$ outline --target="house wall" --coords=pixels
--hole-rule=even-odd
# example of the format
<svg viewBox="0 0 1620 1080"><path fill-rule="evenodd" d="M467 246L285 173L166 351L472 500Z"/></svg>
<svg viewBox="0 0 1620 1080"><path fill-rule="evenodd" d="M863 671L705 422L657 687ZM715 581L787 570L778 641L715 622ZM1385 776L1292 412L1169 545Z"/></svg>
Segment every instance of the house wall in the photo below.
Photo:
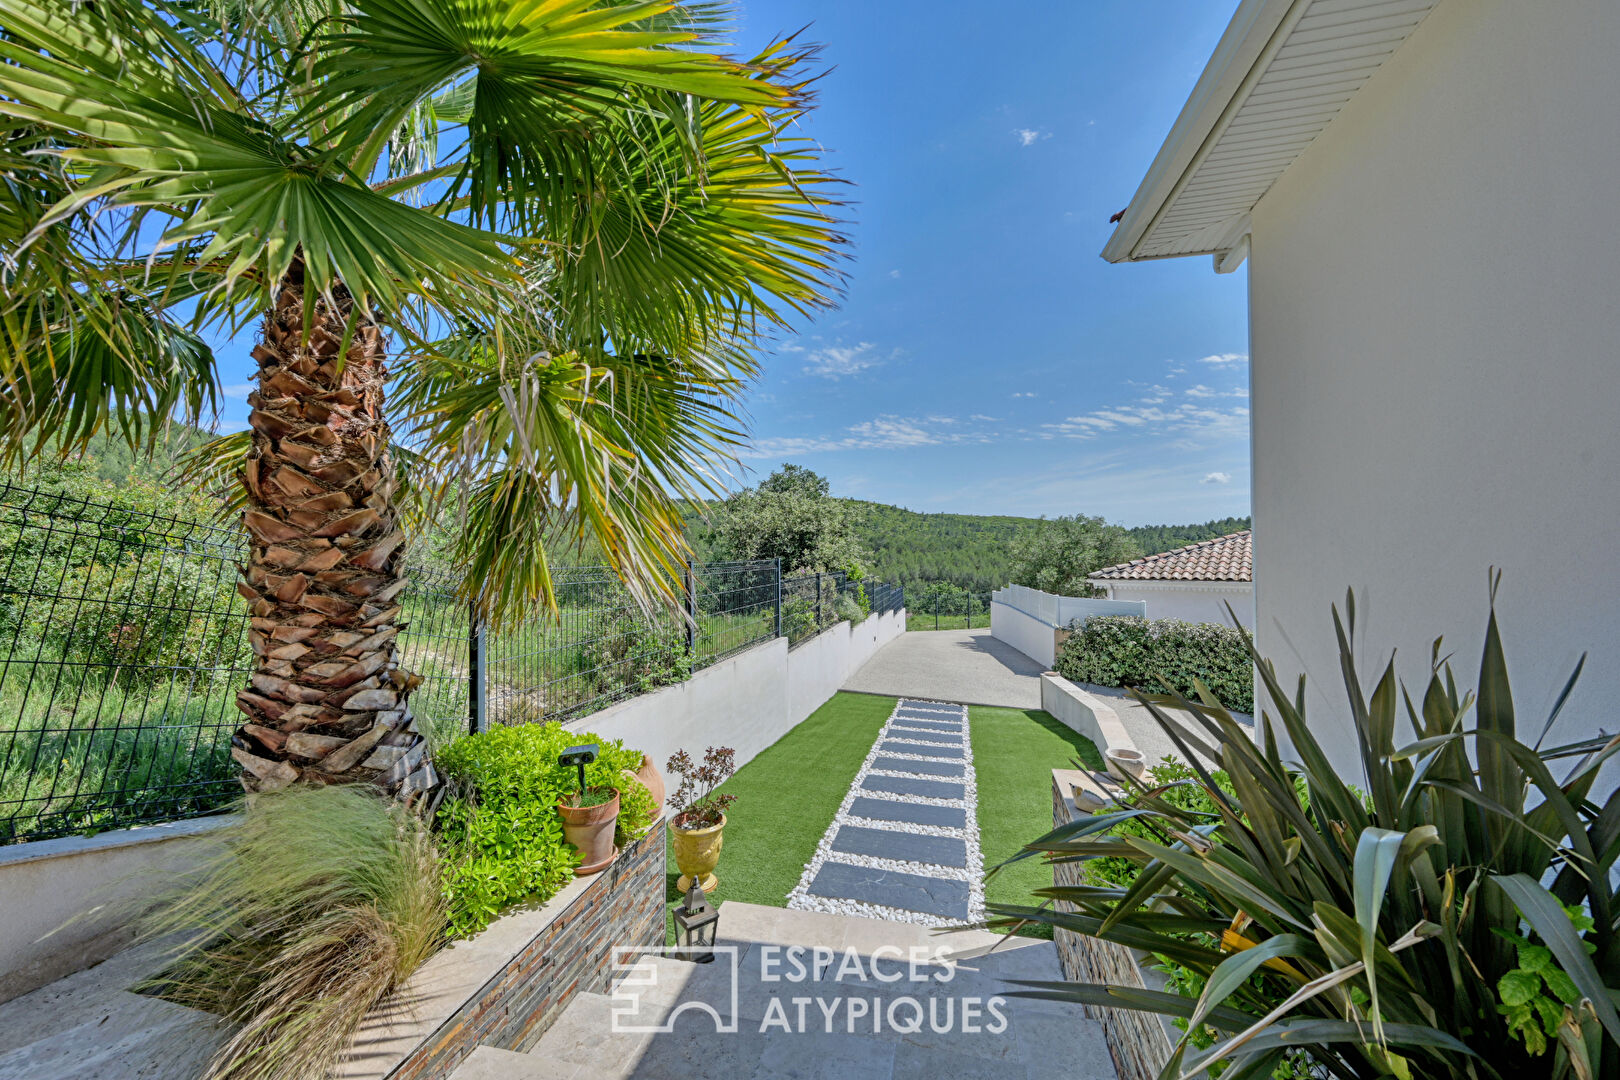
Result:
<svg viewBox="0 0 1620 1080"><path fill-rule="evenodd" d="M1487 609L1487 568L1504 571L1498 606L1520 717L1538 729L1579 655L1590 649L1586 671L1548 745L1616 727L1610 704L1620 691L1620 587L1611 543L1620 499L1620 374L1615 363L1620 330L1620 201L1613 190L1620 166L1620 7L1611 0L1444 0L1255 207L1250 267L1255 595L1259 644L1290 688L1296 671L1309 672L1315 726L1343 766L1354 767L1329 607L1354 585L1366 667L1399 649L1401 675L1420 693L1432 639L1443 634L1464 685L1474 685Z"/></svg>
<svg viewBox="0 0 1620 1080"><path fill-rule="evenodd" d="M1101 582L1112 600L1143 602L1149 619L1174 619L1198 623L1214 623L1230 626L1233 621L1225 605L1230 604L1242 626L1252 629L1254 624L1254 595L1252 586L1203 588L1191 583L1148 584L1127 582Z"/></svg>

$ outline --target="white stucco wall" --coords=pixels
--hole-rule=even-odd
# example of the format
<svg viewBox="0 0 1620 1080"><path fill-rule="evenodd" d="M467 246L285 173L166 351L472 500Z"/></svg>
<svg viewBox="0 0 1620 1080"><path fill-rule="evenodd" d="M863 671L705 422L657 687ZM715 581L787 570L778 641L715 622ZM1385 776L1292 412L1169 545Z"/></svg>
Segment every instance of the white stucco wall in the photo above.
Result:
<svg viewBox="0 0 1620 1080"><path fill-rule="evenodd" d="M1252 629L1254 624L1254 597L1252 584L1234 584L1230 586L1202 587L1195 583L1166 583L1103 582L1111 600L1143 602L1149 619L1174 619L1198 623L1214 623L1229 626L1233 623L1226 606L1229 602L1242 626Z"/></svg>
<svg viewBox="0 0 1620 1080"><path fill-rule="evenodd" d="M1308 709L1341 763L1352 764L1329 606L1356 586L1368 666L1398 646L1401 673L1420 693L1432 639L1443 633L1465 686L1475 682L1487 605L1487 567L1504 570L1499 609L1520 716L1536 730L1583 649L1592 654L1552 742L1619 727L1610 704L1620 692L1620 583L1612 541L1620 502L1620 302L1620 107L1620 5L1610 0L1444 0L1273 187L1253 212L1251 291L1254 552L1258 639L1288 686L1302 667L1312 680Z"/></svg>
<svg viewBox="0 0 1620 1080"><path fill-rule="evenodd" d="M993 593L990 609L992 636L1012 646L1049 670L1055 665L1056 641L1054 631L1070 624L1073 620L1088 618L1093 615L1144 615L1145 607L1141 603L1115 601L1111 599L1066 597L1014 585Z"/></svg>
<svg viewBox="0 0 1620 1080"><path fill-rule="evenodd" d="M647 753L661 770L673 752L681 748L699 756L708 745L733 747L738 768L771 745L827 701L872 653L905 630L905 612L872 615L858 626L842 622L789 650L785 637L766 642L696 673L690 680L624 701L565 725L569 728L623 741Z"/></svg>

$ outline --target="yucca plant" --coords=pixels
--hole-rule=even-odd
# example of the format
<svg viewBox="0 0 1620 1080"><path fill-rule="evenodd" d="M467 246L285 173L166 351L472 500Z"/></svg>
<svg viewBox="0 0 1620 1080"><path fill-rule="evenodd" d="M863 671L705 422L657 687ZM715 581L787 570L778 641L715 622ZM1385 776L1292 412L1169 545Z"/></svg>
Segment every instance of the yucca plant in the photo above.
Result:
<svg viewBox="0 0 1620 1080"><path fill-rule="evenodd" d="M755 369L749 349L758 333L830 300L839 233L816 147L789 130L808 103L807 47L781 42L748 61L721 52L725 6L694 0L8 0L0 39L0 457L78 448L107 425L137 441L173 414L193 419L215 398L217 373L205 340L258 326L249 434L209 447L202 460L233 477L251 542L240 588L249 605L256 672L237 700L246 717L232 747L250 791L361 778L407 794L433 782L405 700L417 680L396 665L405 544L401 482L452 508L467 598L495 617L554 604L545 540L559 535L594 544L644 604L668 597L687 552L682 504L717 492L714 462L742 440L733 398ZM395 424L423 469L402 479ZM384 394L398 379L405 408L390 414Z"/></svg>
<svg viewBox="0 0 1620 1080"><path fill-rule="evenodd" d="M1130 885L1056 887L1040 891L1052 906L991 908L1004 921L1034 920L1158 955L1207 982L1198 998L1109 985L1034 983L1036 996L1165 1014L1216 1030L1216 1043L1200 1054L1183 1038L1160 1075L1168 1080L1222 1067L1225 1080L1268 1076L1287 1059L1305 1059L1315 1074L1351 1078L1595 1078L1620 1076L1620 940L1615 865L1620 849L1620 791L1593 797L1600 768L1616 751L1620 738L1545 749L1541 745L1579 675L1578 666L1532 743L1522 742L1494 607L1495 581L1476 691L1463 694L1436 640L1428 683L1416 700L1396 680L1392 659L1366 695L1353 650L1354 594L1335 615L1345 688L1366 787L1354 788L1323 752L1305 715L1304 678L1290 698L1270 665L1250 649L1269 700L1255 741L1202 686L1199 701L1139 695L1191 765L1214 813L1188 812L1157 788L1136 789L1126 805L1051 831L1018 855L1063 862L1111 857L1136 865ZM1217 784L1198 756L1220 763L1231 793ZM1410 739L1397 734L1403 707Z"/></svg>
<svg viewBox="0 0 1620 1080"><path fill-rule="evenodd" d="M224 1016L236 1026L209 1066L208 1080L278 1080L325 1077L343 1059L365 1015L444 943L447 913L437 852L422 818L354 785L323 788L301 787L255 798L239 821L217 835L220 851L143 919L144 935L170 943L172 962L147 988L167 998Z"/></svg>

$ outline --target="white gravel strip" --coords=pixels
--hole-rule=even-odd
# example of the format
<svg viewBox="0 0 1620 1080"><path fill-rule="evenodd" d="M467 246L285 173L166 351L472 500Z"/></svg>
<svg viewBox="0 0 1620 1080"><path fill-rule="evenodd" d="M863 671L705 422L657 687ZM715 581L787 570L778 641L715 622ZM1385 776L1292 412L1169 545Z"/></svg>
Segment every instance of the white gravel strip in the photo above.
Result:
<svg viewBox="0 0 1620 1080"><path fill-rule="evenodd" d="M967 706L901 699L876 739L797 885L787 897L787 908L857 916L936 927L960 925L957 921L930 914L811 894L808 889L826 861L968 882L968 926L985 924L983 882L984 872L976 819L977 791L970 743L966 742ZM967 867L956 868L833 852L831 844L842 824L914 834L958 838L966 843ZM962 725L966 755L962 758L949 759L881 748L885 742L937 746L942 744L910 740L891 728L905 723L901 710L913 710L923 705ZM921 805L965 808L967 828L960 829L860 817L850 811L857 797ZM910 777L963 784L965 797L957 800L930 799L862 789L862 784L869 774ZM949 777L872 768L877 757L963 764L963 776Z"/></svg>

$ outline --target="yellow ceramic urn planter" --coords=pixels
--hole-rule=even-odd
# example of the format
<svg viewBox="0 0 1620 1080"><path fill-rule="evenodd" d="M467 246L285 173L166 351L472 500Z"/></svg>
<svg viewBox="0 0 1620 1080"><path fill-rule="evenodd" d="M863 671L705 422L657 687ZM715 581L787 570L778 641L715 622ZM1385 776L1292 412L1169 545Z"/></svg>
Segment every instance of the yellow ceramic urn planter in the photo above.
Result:
<svg viewBox="0 0 1620 1080"><path fill-rule="evenodd" d="M726 817L722 814L719 823L708 827L690 829L682 828L672 822L670 830L676 863L681 872L676 886L684 894L696 879L705 893L712 892L719 882L714 872L721 852Z"/></svg>

